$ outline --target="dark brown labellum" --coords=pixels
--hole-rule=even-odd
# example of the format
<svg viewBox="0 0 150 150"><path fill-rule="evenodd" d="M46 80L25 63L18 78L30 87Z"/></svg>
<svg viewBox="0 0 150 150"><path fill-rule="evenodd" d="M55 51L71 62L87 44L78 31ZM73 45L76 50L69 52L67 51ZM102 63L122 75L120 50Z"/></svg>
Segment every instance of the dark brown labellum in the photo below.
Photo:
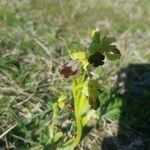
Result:
<svg viewBox="0 0 150 150"><path fill-rule="evenodd" d="M97 67L104 64L104 62L105 56L102 54L98 52L94 54L89 57L88 62L94 66L95 67Z"/></svg>

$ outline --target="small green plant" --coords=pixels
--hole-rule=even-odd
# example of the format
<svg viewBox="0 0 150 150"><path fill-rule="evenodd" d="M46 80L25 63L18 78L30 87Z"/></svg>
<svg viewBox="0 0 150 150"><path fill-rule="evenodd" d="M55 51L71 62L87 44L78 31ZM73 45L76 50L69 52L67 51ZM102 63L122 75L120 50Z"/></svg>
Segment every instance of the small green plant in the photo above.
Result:
<svg viewBox="0 0 150 150"><path fill-rule="evenodd" d="M65 143L63 145L60 149L69 150L74 149L80 142L82 138L83 134L83 129L94 119L98 119L99 115L97 110L99 107L99 99L98 99L100 84L99 86L98 80L92 78L91 74L90 73L93 68L96 68L103 65L105 61L105 56L109 60L115 60L120 58L121 56L120 52L113 43L117 40L114 37L102 36L98 28L97 30L92 31L92 40L87 50L79 50L79 51L72 49L69 50L69 55L72 60L69 61L64 64L59 70L60 73L64 79L66 79L70 77L72 77L72 92L74 104L74 114L76 126L76 136L71 139ZM58 109L62 109L64 107L65 103L65 95L64 95L59 98L58 102L53 105L53 120L50 126L50 140L51 142L55 142L63 136L61 132L55 133L54 132L54 121L58 114Z"/></svg>

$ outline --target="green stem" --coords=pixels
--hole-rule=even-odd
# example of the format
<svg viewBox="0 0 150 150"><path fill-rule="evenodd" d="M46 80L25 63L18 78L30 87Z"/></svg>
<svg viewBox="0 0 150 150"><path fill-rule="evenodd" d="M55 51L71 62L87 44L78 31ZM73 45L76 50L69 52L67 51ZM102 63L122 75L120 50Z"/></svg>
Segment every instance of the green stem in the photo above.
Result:
<svg viewBox="0 0 150 150"><path fill-rule="evenodd" d="M81 118L77 119L76 118L77 129L77 133L75 138L72 144L71 145L72 148L75 148L79 143L81 139L82 133L82 127L81 122Z"/></svg>
<svg viewBox="0 0 150 150"><path fill-rule="evenodd" d="M74 102L75 113L75 117L77 129L76 136L73 142L67 147L66 148L65 150L70 150L75 148L79 143L81 139L82 133L82 118L79 113L80 112L79 108L81 107L79 107L80 103L80 98L82 94L81 95L82 86L84 85L82 85L84 81L86 75L86 71L85 71L80 75L82 76L75 77L73 80L72 87Z"/></svg>

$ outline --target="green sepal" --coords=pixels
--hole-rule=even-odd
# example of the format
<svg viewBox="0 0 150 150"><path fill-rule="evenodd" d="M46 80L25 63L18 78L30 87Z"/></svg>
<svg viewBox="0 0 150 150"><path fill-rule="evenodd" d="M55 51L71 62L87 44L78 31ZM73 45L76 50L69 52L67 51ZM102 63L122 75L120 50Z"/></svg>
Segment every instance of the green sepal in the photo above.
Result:
<svg viewBox="0 0 150 150"><path fill-rule="evenodd" d="M92 39L91 43L89 47L89 54L91 55L99 51L101 51L100 46L100 32L98 28L95 29L97 30L93 30L92 33Z"/></svg>
<svg viewBox="0 0 150 150"><path fill-rule="evenodd" d="M92 41L99 44L100 42L100 31L97 27L95 30L92 30Z"/></svg>
<svg viewBox="0 0 150 150"><path fill-rule="evenodd" d="M120 59L121 55L120 51L117 49L115 45L110 45L107 49L105 53L108 59L112 61L115 60Z"/></svg>
<svg viewBox="0 0 150 150"><path fill-rule="evenodd" d="M104 36L103 41L103 42L105 46L105 48L112 44L112 43L116 42L116 38L112 37L110 37Z"/></svg>

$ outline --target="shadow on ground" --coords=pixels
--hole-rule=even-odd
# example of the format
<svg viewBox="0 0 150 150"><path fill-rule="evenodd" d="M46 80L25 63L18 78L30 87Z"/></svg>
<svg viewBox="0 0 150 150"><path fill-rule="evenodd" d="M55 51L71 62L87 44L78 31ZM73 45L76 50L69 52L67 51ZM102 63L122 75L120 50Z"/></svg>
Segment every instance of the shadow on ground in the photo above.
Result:
<svg viewBox="0 0 150 150"><path fill-rule="evenodd" d="M102 143L102 150L150 150L150 64L131 64L126 68L121 70L118 74L118 78L116 84L117 93L122 100L123 106L122 104L121 114L119 122L119 128L118 135L105 138Z"/></svg>

